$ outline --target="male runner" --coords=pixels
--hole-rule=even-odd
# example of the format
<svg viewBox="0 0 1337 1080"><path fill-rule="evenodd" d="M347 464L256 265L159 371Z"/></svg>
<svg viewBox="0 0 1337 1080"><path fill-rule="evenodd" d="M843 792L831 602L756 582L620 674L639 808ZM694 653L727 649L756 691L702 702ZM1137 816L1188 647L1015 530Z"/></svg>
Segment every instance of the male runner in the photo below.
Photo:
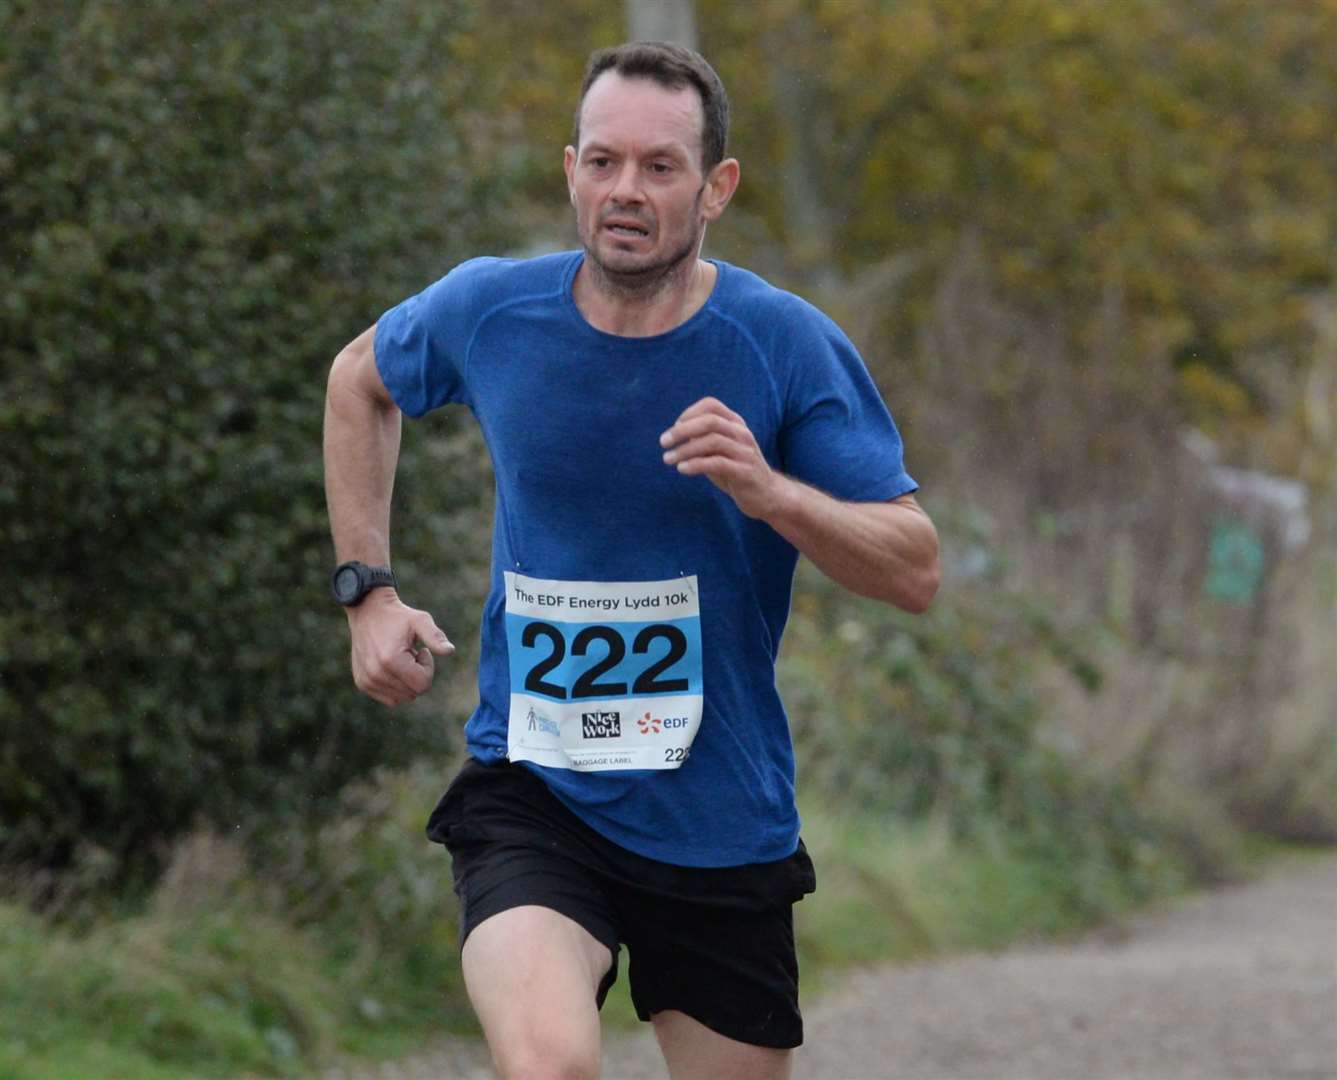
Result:
<svg viewBox="0 0 1337 1080"><path fill-rule="evenodd" d="M699 55L672 45L637 43L595 53L588 66L564 168L583 250L525 260L473 259L390 311L338 355L329 380L325 435L328 500L338 559L334 592L347 605L356 685L387 706L410 701L432 685L433 658L454 650L431 616L400 601L389 573L389 509L402 412L415 417L451 401L471 408L487 439L497 483L490 594L483 615L478 707L465 728L470 757L431 817L428 835L450 848L461 909L463 976L502 1077L596 1077L600 1062L599 1008L627 944L634 1004L653 1025L673 1077L784 1077L801 1036L791 905L814 887L813 869L799 838L792 747L773 672L799 552L843 586L915 612L925 609L938 586L937 533L914 499L897 431L853 346L825 315L741 268L699 257L706 227L723 213L739 181L739 162L724 156L729 106L717 75Z"/></svg>

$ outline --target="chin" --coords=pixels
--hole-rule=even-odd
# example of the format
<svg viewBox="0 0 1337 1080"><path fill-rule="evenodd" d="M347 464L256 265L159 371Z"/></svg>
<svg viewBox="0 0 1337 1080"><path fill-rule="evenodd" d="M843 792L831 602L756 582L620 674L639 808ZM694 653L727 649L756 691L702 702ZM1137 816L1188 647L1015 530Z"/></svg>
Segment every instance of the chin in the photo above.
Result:
<svg viewBox="0 0 1337 1080"><path fill-rule="evenodd" d="M636 274L655 269L658 265L655 252L634 253L606 245L596 249L593 253L597 261L606 271L622 274Z"/></svg>

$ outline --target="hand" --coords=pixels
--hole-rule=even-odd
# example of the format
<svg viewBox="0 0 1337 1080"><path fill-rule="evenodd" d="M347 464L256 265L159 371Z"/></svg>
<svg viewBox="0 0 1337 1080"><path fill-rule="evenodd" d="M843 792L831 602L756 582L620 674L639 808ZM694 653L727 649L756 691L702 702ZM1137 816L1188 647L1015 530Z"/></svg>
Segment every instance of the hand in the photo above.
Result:
<svg viewBox="0 0 1337 1080"><path fill-rule="evenodd" d="M391 707L411 701L429 689L434 677L434 655L445 657L454 654L455 648L427 612L411 608L401 602L392 588L376 588L359 605L347 609L352 639L352 668L355 683L359 690L381 703Z"/></svg>
<svg viewBox="0 0 1337 1080"><path fill-rule="evenodd" d="M715 398L707 397L696 402L683 412L671 427L660 436L660 445L666 449L662 459L684 475L704 475L734 499L741 512L753 518L765 518L773 512L781 497L785 478L770 467L744 419Z"/></svg>

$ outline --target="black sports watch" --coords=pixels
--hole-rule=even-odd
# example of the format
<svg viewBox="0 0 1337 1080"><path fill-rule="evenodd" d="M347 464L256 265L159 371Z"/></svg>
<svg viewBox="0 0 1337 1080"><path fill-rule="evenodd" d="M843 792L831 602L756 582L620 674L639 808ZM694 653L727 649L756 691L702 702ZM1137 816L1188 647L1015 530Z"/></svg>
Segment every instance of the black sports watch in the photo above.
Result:
<svg viewBox="0 0 1337 1080"><path fill-rule="evenodd" d="M331 591L335 600L344 606L354 606L360 603L368 592L374 588L387 586L397 589L397 581L391 568L382 566L369 566L358 561L349 561L341 564L334 570L331 579Z"/></svg>

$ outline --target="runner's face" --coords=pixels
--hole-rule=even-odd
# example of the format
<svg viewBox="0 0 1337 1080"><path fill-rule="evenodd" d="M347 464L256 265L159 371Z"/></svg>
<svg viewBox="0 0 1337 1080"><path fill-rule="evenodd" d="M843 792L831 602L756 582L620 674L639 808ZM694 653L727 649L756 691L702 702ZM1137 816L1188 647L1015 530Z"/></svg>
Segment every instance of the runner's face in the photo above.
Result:
<svg viewBox="0 0 1337 1080"><path fill-rule="evenodd" d="M701 167L703 113L700 98L694 87L670 90L646 78L627 79L611 71L601 75L589 89L582 107L579 147L566 149L565 167L579 234L588 257L612 278L630 284L658 279L683 261L696 256L707 217L701 206L705 181Z"/></svg>

